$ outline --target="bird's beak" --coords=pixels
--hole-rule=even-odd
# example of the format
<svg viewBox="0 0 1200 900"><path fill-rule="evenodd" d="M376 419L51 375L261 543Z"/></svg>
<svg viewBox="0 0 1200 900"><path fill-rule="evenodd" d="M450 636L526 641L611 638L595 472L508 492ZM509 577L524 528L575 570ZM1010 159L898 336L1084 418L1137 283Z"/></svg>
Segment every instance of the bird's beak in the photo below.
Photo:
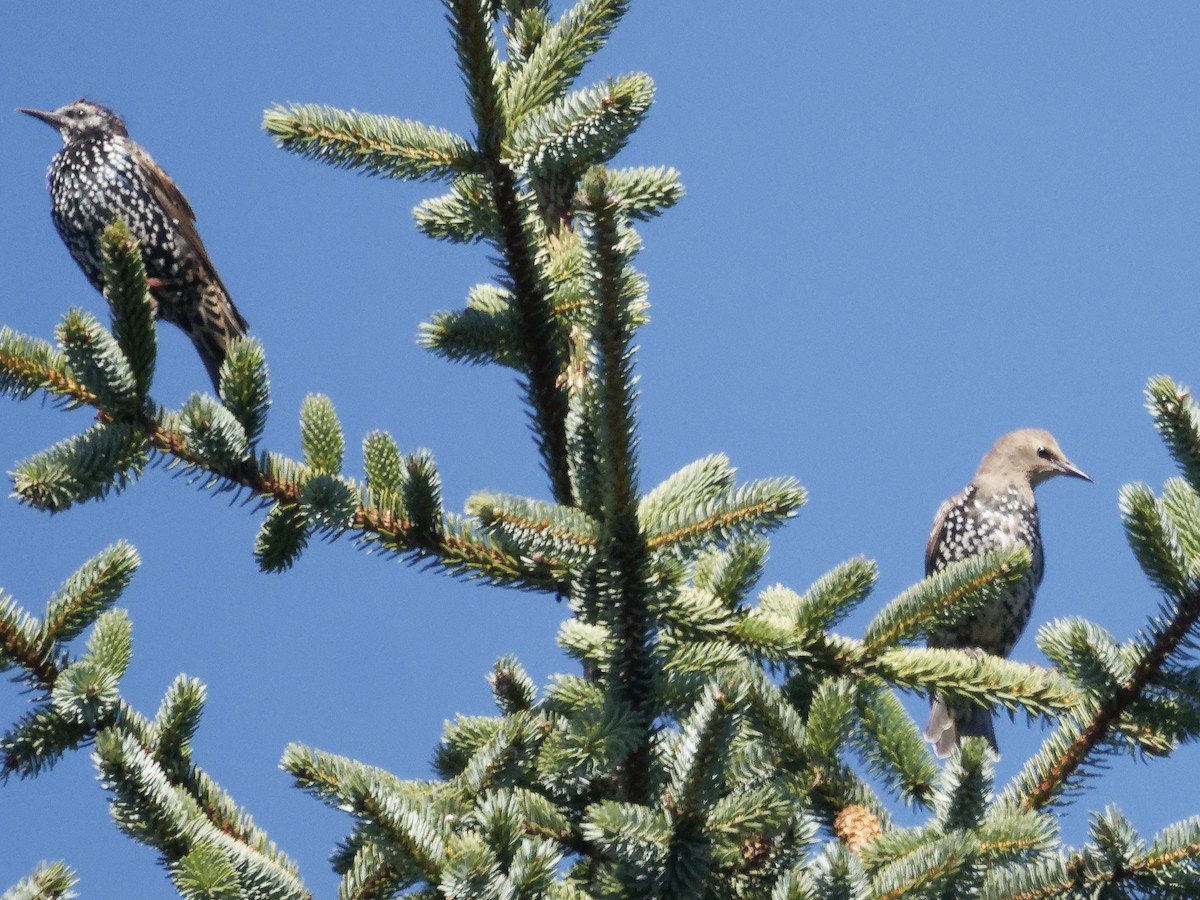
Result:
<svg viewBox="0 0 1200 900"><path fill-rule="evenodd" d="M1082 479L1092 483L1093 479L1083 471L1077 467L1068 460L1063 459L1056 462L1056 467L1061 474Z"/></svg>
<svg viewBox="0 0 1200 900"><path fill-rule="evenodd" d="M44 122L54 128L59 128L62 124L63 118L54 112L27 108L19 108L15 111L29 115Z"/></svg>

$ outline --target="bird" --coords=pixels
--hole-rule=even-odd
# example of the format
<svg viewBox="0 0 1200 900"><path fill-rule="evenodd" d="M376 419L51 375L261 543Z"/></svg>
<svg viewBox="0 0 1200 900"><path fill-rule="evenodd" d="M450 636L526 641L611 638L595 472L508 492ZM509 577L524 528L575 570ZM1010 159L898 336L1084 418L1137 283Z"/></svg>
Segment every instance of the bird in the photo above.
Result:
<svg viewBox="0 0 1200 900"><path fill-rule="evenodd" d="M82 98L54 110L17 109L57 129L65 145L53 158L47 174L52 204L52 217L58 233L91 284L104 293L101 241L105 229L120 218L140 245L156 317L176 325L189 336L218 392L220 369L231 341L247 333L248 324L234 305L196 229L193 209L173 180L129 134L124 120L113 110Z"/></svg>
<svg viewBox="0 0 1200 900"><path fill-rule="evenodd" d="M1053 477L1064 476L1093 481L1066 457L1055 438L1043 429L1021 429L1002 436L982 459L974 479L964 490L944 501L936 513L926 551L925 572L928 577L952 563L988 552L1007 550L1024 543L1030 550L1032 561L1028 571L973 614L951 626L930 631L926 637L930 648L957 648L1006 658L1023 632L1031 616L1035 595L1044 574L1044 556L1034 488ZM938 758L947 758L966 736L984 737L998 760L999 754L991 710L977 705L954 705L934 694L931 713L924 735Z"/></svg>

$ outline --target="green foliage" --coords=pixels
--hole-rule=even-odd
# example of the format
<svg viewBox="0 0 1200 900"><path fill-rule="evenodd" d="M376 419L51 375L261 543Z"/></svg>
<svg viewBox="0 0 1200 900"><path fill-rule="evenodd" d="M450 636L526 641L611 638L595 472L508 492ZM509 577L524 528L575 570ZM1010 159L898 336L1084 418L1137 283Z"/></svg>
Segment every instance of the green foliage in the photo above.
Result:
<svg viewBox="0 0 1200 900"><path fill-rule="evenodd" d="M794 515L806 501L806 492L793 478L759 480L741 485L711 499L689 505L672 516L664 516L648 534L650 545L655 551L688 560L712 545L720 546L756 538L778 527Z"/></svg>
<svg viewBox="0 0 1200 900"><path fill-rule="evenodd" d="M894 694L887 689L862 690L855 699L859 727L855 735L856 748L875 776L905 802L926 805L938 776L938 766L929 753L919 728Z"/></svg>
<svg viewBox="0 0 1200 900"><path fill-rule="evenodd" d="M1049 623L1040 630L1037 638L1039 647L1072 683L1097 696L1104 696L1125 682L1132 675L1132 662L1122 650L1113 636L1099 626L1078 617Z"/></svg>
<svg viewBox="0 0 1200 900"><path fill-rule="evenodd" d="M155 754L159 764L168 767L185 764L191 759L190 740L199 726L205 699L205 686L198 680L179 675L169 687L162 701L153 723L155 738Z"/></svg>
<svg viewBox="0 0 1200 900"><path fill-rule="evenodd" d="M1147 405L1155 421L1155 425L1171 454L1194 489L1200 490L1200 410L1189 389L1176 384L1170 377L1160 375L1151 379L1146 389Z"/></svg>
<svg viewBox="0 0 1200 900"><path fill-rule="evenodd" d="M112 490L120 491L132 480L139 476L147 460L148 445L141 429L133 424L115 423L96 425L75 437L67 439L19 464L13 476L15 494L24 502L35 508L59 513L77 503L103 498Z"/></svg>
<svg viewBox="0 0 1200 900"><path fill-rule="evenodd" d="M536 685L517 659L511 655L497 661L489 678L497 705L502 713L509 714L533 708L536 697Z"/></svg>
<svg viewBox="0 0 1200 900"><path fill-rule="evenodd" d="M281 572L291 568L308 542L309 530L306 520L296 505L278 505L270 511L259 531L254 551L259 567L265 572Z"/></svg>
<svg viewBox="0 0 1200 900"><path fill-rule="evenodd" d="M103 612L111 606L129 584L140 563L139 555L133 546L123 541L119 541L88 561L64 583L49 599L41 630L42 639L66 642L75 638Z"/></svg>
<svg viewBox="0 0 1200 900"><path fill-rule="evenodd" d="M477 164L469 144L464 139L445 130L391 117L308 104L293 104L273 107L264 114L263 127L285 149L330 165L355 170L365 174L397 178L441 180L473 171Z"/></svg>
<svg viewBox="0 0 1200 900"><path fill-rule="evenodd" d="M639 501L638 515L642 528L650 534L661 534L676 530L678 519L689 511L724 498L735 486L736 472L724 454L714 454L684 467L652 490Z"/></svg>
<svg viewBox="0 0 1200 900"><path fill-rule="evenodd" d="M860 557L841 564L820 578L801 596L781 585L767 589L760 597L758 613L780 623L802 635L814 635L826 631L850 613L868 596L878 577L878 569L873 561Z"/></svg>
<svg viewBox="0 0 1200 900"><path fill-rule="evenodd" d="M202 898L214 900L239 900L245 895L240 885L234 861L214 843L198 842L191 850L172 865L170 871L172 880L184 898Z"/></svg>
<svg viewBox="0 0 1200 900"><path fill-rule="evenodd" d="M1179 536L1161 501L1144 485L1136 484L1123 486L1120 496L1120 506L1128 540L1141 566L1148 576L1165 594L1186 593L1191 587L1188 562L1184 555Z"/></svg>
<svg viewBox="0 0 1200 900"><path fill-rule="evenodd" d="M44 390L53 396L66 394L75 383L66 355L56 350L48 341L20 334L5 326L0 329L0 391L18 400L24 400L39 390Z"/></svg>
<svg viewBox="0 0 1200 900"><path fill-rule="evenodd" d="M440 478L432 455L426 451L419 451L404 458L404 476L401 487L403 507L409 516L416 539L424 546L437 540L442 532L442 508Z"/></svg>
<svg viewBox="0 0 1200 900"><path fill-rule="evenodd" d="M582 90L562 99L539 115L519 124L511 135L506 150L507 161L518 169L538 175L577 167L580 172L590 165L602 163L613 156L623 147L648 111L653 99L653 84L649 77L640 73L625 76L595 87Z"/></svg>
<svg viewBox="0 0 1200 900"><path fill-rule="evenodd" d="M78 309L71 309L56 330L58 342L71 368L85 387L94 394L101 405L118 413L127 415L137 408L137 385L133 372L116 339L90 314Z"/></svg>
<svg viewBox="0 0 1200 900"><path fill-rule="evenodd" d="M41 863L33 873L0 895L0 900L65 900L78 896L72 889L77 882L75 874L65 863L59 861L52 863Z"/></svg>
<svg viewBox="0 0 1200 900"><path fill-rule="evenodd" d="M105 232L101 241L101 253L105 291L113 316L112 334L131 370L136 395L140 398L148 396L151 388L157 355L157 341L153 301L148 291L145 267L137 244L123 221L117 220Z"/></svg>
<svg viewBox="0 0 1200 900"><path fill-rule="evenodd" d="M300 511L306 521L317 530L340 532L351 526L357 507L357 495L352 485L345 480L330 474L318 474L307 480L300 487Z"/></svg>
<svg viewBox="0 0 1200 900"><path fill-rule="evenodd" d="M270 404L269 381L264 349L258 339L247 337L239 337L230 344L220 371L221 399L226 409L240 424L250 445L255 445L259 441L265 428Z"/></svg>
<svg viewBox="0 0 1200 900"><path fill-rule="evenodd" d="M224 471L249 457L250 447L246 432L237 417L227 408L207 394L194 393L188 399L180 411L180 433L186 442L188 451L199 464L217 471Z"/></svg>
<svg viewBox="0 0 1200 900"><path fill-rule="evenodd" d="M548 504L523 498L490 494L478 494L468 500L468 510L495 537L518 554L531 558L547 557L559 560L567 560L584 567L594 560L599 537L597 525L577 509Z"/></svg>
<svg viewBox="0 0 1200 900"><path fill-rule="evenodd" d="M1078 699L1071 687L1054 672L992 656L955 650L924 649L887 650L878 657L873 668L882 678L899 687L936 692L951 701L989 705L999 704L1011 709L1023 707L1027 712L1053 716L1071 708Z"/></svg>
<svg viewBox="0 0 1200 900"><path fill-rule="evenodd" d="M1014 550L992 552L953 563L904 592L884 607L867 627L864 640L870 650L877 651L900 642L909 641L930 630L951 625L969 616L1000 595L1006 586L1018 580L1027 572L1031 561L1028 548L1019 544Z"/></svg>
<svg viewBox="0 0 1200 900"><path fill-rule="evenodd" d="M609 192L620 213L632 219L645 221L658 215L675 205L683 197L683 188L676 169L662 167L637 167L611 170L609 174Z"/></svg>
<svg viewBox="0 0 1200 900"><path fill-rule="evenodd" d="M394 438L386 432L376 431L367 434L363 441L363 456L368 486L374 495L383 496L398 494L401 490L405 472L400 452Z"/></svg>
<svg viewBox="0 0 1200 900"><path fill-rule="evenodd" d="M505 87L505 104L511 121L518 124L543 108L563 97L589 58L599 50L628 8L628 3L620 0L584 0L566 13L560 21L549 26L544 14L527 18L525 22L538 22L538 33L530 33L530 26L526 24L528 44L531 48Z"/></svg>
<svg viewBox="0 0 1200 900"><path fill-rule="evenodd" d="M418 228L429 237L460 243L471 243L482 240L495 242L501 240L501 223L491 197L487 181L482 176L464 175L454 180L450 191L440 197L425 200L414 209L414 216Z"/></svg>
<svg viewBox="0 0 1200 900"><path fill-rule="evenodd" d="M420 340L423 345L440 355L453 361L481 364L493 363L520 370L523 364L518 320L509 294L494 285L478 285L469 293L466 310L434 312L431 322L422 324Z"/></svg>
<svg viewBox="0 0 1200 900"><path fill-rule="evenodd" d="M1160 376L1146 392L1156 425L1183 472L1158 496L1142 484L1123 488L1120 507L1136 557L1162 596L1160 611L1127 642L1078 617L1048 624L1038 638L1054 670L978 653L909 647L923 635L972 614L1029 570L1027 548L962 561L904 590L875 613L860 639L834 633L869 596L880 574L874 562L855 556L800 590L777 584L752 595L767 566L767 535L796 514L807 495L791 477L741 482L730 460L716 453L685 466L646 494L639 484L636 340L647 319L647 282L633 265L642 242L632 225L676 204L683 190L673 168L609 168L652 104L653 82L637 73L579 89L574 84L628 7L618 0L581 0L555 22L547 0L447 0L448 19L474 125L471 138L406 119L294 103L267 111L263 125L283 149L362 174L445 182L449 191L416 207L417 227L439 240L489 243L499 267L494 281L470 288L464 308L434 313L419 341L441 357L516 371L550 489L546 500L484 491L470 497L465 517L444 511L439 470L430 451L403 452L389 433L373 430L362 440L364 483L345 475L345 435L329 397L308 395L300 408L301 460L262 449L270 400L265 350L256 339L235 340L220 371L220 400L196 393L177 411L158 408L149 397L157 343L141 254L120 222L106 232L102 249L113 330L74 310L57 330L60 347L0 329L0 391L22 400L36 392L97 410L99 423L18 465L13 481L20 500L51 512L106 495L137 476L153 453L205 484L244 490L268 509L253 552L264 572L291 568L316 532L464 575L567 600L558 643L581 667L539 686L514 656L498 659L488 677L498 714L448 720L428 780L403 780L382 769L296 744L281 761L301 789L352 819L332 858L343 897L742 897L801 898L1196 895L1200 819L1177 824L1147 843L1115 808L1096 818L1086 847L1063 848L1053 812L1116 750L1158 756L1200 736L1200 676L1185 654L1200 637L1200 411L1187 390ZM41 620L0 595L0 664L33 690L30 710L0 738L0 774L37 775L71 749L91 746L118 828L154 850L182 897L308 898L294 866L193 758L206 695L199 680L177 677L149 721L123 699L119 684L132 656L132 623L114 604L139 564L133 548L118 543L87 563L53 595ZM1054 729L1020 774L997 795L984 743L970 740L940 768L896 691L1053 718ZM72 876L61 864L12 888L3 898L67 896ZM920 810L925 820L904 828L891 818L889 799ZM92 629L82 653L71 643Z"/></svg>
<svg viewBox="0 0 1200 900"><path fill-rule="evenodd" d="M340 423L330 399L326 395L309 394L303 401L300 412L301 442L306 465L317 473L326 474L338 474L342 466L345 448L345 440Z"/></svg>
<svg viewBox="0 0 1200 900"><path fill-rule="evenodd" d="M106 667L94 662L83 660L65 669L56 681L53 695L55 712L66 722L91 726L111 715L116 707L119 696L118 675Z"/></svg>

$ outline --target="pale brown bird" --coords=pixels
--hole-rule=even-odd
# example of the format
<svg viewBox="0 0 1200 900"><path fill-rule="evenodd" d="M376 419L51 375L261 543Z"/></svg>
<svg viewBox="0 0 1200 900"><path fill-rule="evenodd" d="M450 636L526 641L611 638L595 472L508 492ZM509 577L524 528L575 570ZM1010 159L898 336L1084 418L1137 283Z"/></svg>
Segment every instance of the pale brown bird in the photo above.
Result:
<svg viewBox="0 0 1200 900"><path fill-rule="evenodd" d="M1052 477L1064 475L1091 481L1090 477L1068 460L1053 436L1044 430L1022 429L1003 436L984 457L972 482L961 492L943 502L936 514L927 548L925 570L927 576L946 567L949 563L991 551L1010 549L1023 542L1030 550L1033 562L1025 575L971 616L950 627L928 634L929 647L976 650L1007 658L1029 621L1037 589L1043 577L1044 559L1034 488ZM935 695L924 735L939 758L947 758L965 736L985 737L998 758L992 711L976 705L953 706Z"/></svg>

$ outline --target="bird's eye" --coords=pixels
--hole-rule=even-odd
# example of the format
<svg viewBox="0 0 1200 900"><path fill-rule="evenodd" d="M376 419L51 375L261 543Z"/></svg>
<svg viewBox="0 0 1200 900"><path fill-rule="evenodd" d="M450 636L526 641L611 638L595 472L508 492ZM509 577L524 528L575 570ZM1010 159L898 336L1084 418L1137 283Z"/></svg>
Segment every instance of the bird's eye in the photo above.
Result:
<svg viewBox="0 0 1200 900"><path fill-rule="evenodd" d="M1052 451L1045 447L1039 447L1037 450L1037 455L1041 458L1048 461L1053 461L1055 457Z"/></svg>

